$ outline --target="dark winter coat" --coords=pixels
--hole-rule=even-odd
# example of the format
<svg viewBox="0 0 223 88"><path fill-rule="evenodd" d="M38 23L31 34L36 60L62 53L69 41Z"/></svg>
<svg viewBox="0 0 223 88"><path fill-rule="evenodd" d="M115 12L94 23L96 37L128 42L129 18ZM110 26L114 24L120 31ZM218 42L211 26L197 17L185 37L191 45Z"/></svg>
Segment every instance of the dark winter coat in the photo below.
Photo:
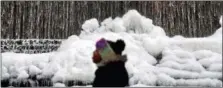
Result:
<svg viewBox="0 0 223 88"><path fill-rule="evenodd" d="M125 63L127 59L126 60L126 56L122 56L121 59L121 60L110 62L106 64L103 66L98 67L98 68L95 73L95 78L93 83L93 87L124 87L129 85L129 80L128 73L125 67Z"/></svg>

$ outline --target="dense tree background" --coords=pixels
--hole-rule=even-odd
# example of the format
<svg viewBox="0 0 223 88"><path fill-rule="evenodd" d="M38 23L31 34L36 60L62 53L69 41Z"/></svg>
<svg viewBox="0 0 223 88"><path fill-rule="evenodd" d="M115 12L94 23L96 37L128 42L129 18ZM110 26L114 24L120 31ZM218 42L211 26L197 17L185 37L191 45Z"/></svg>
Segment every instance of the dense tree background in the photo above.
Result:
<svg viewBox="0 0 223 88"><path fill-rule="evenodd" d="M143 15L147 17L152 19L154 24L160 26L164 28L167 35L171 36L179 34L188 37L200 37L207 36L215 32L216 29L220 27L219 20L220 16L223 15L223 2L219 1L133 1L87 1L26 1L1 1L1 38L6 39L26 39L30 38L49 39L63 39L68 37L74 34L79 34L81 30L81 26L85 20L89 19L94 17L101 21L106 18L112 16L112 17L121 16L125 13L130 9L135 9L139 11Z"/></svg>

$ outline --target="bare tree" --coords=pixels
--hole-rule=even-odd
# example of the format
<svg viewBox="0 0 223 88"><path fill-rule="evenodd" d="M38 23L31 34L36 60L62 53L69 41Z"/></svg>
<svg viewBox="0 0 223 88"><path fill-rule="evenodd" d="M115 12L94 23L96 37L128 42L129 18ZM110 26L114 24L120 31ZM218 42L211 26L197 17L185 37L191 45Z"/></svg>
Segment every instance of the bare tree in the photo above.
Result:
<svg viewBox="0 0 223 88"><path fill-rule="evenodd" d="M82 29L81 30L81 26L85 20L95 17L101 21L106 18L111 16L112 17L121 16L129 10L134 9L138 10L141 14L147 17L152 19L154 24L163 27L168 36L178 35L182 35L188 37L201 37L209 35L215 32L215 31L219 26L220 28L219 19L223 12L223 2L219 1L156 1L95 1L39 1L2 1L1 4L2 8L1 9L1 38L6 39L26 39L30 38L51 39L62 39L66 38L71 35L76 34L78 35Z"/></svg>

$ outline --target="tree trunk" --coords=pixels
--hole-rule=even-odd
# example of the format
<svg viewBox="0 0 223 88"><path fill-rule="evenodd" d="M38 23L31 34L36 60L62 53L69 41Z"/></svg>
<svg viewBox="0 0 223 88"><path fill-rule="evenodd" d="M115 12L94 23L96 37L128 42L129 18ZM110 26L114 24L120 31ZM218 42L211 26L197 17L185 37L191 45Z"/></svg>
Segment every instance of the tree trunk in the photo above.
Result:
<svg viewBox="0 0 223 88"><path fill-rule="evenodd" d="M138 10L141 14L153 20L154 24L162 27L165 31L168 36L178 35L182 35L186 37L202 37L210 35L214 33L216 29L220 27L219 20L220 16L223 15L223 2L219 1L87 1L26 1L2 1L1 4L1 38L6 39L26 39L30 38L51 39L65 39L72 35L76 34L76 35L80 34L81 29L81 25L87 20L91 18L97 18L101 23L105 18L112 17L121 16L129 10L134 9Z"/></svg>

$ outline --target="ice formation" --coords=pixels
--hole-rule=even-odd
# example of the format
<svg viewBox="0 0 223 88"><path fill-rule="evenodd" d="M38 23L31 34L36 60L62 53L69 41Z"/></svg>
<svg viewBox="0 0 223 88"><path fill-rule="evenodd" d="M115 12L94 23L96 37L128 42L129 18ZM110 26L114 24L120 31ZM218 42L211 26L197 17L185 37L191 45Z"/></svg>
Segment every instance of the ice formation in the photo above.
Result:
<svg viewBox="0 0 223 88"><path fill-rule="evenodd" d="M51 77L55 87L64 87L63 81L68 80L77 80L90 83L94 80L94 72L97 67L92 61L91 57L95 47L95 42L102 37L109 40L114 41L118 39L122 39L126 42L126 47L123 53L127 55L128 59L126 66L129 73L130 86L134 87L138 86L157 86L155 85L164 86L206 86L217 87L222 86L222 27L217 30L213 35L201 38L187 38L180 36L168 37L165 33L164 29L161 28L152 24L152 20L141 15L135 10L130 10L122 17L117 17L113 19L110 17L99 23L97 19L93 18L84 22L82 26L83 30L79 36L75 35L70 36L67 40L64 40L58 50L50 53L34 54L6 53L2 53L2 72L3 80L14 76L18 79L24 79L31 75L38 75L38 77ZM159 61L155 58L161 54L163 58Z"/></svg>

